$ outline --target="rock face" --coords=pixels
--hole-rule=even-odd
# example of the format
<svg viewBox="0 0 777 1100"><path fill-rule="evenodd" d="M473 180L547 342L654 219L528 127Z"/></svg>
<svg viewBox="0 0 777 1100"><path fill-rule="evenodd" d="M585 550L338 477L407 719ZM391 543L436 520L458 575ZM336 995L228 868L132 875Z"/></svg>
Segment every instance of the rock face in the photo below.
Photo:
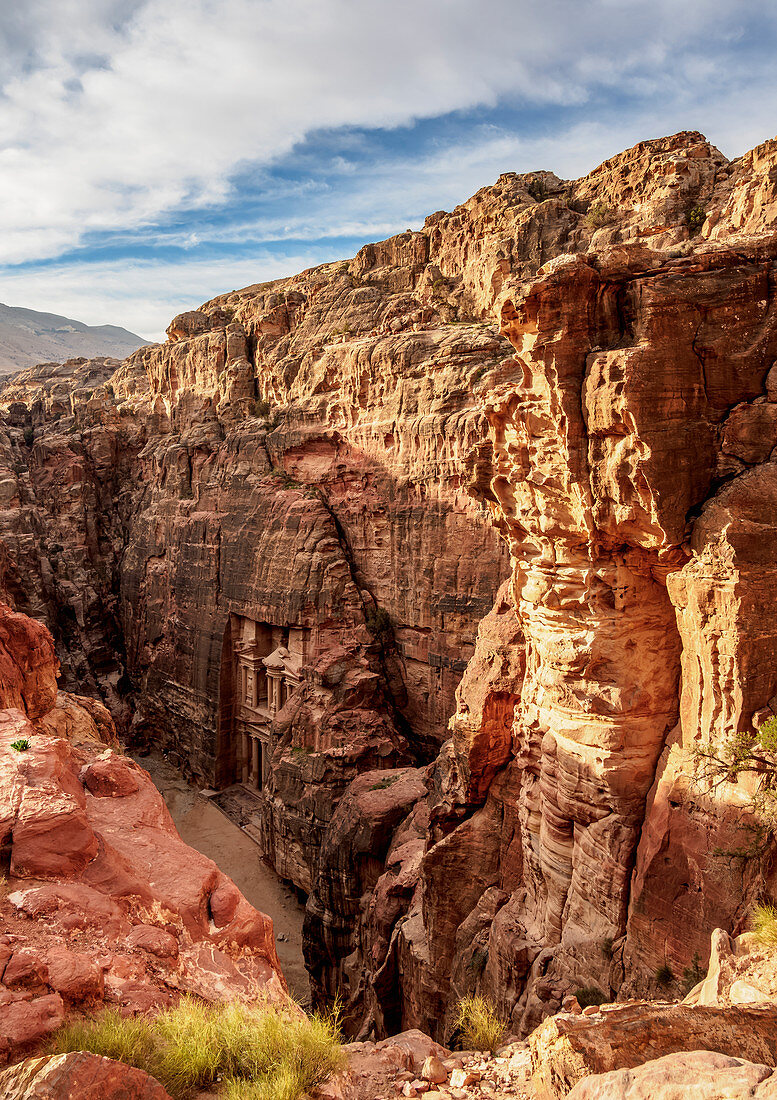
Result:
<svg viewBox="0 0 777 1100"><path fill-rule="evenodd" d="M34 724L20 709L0 709L0 857L3 874L0 903L0 1059L26 1047L60 1025L70 1007L113 1003L130 1011L168 1004L183 990L210 1001L283 995L285 988L275 950L271 920L248 905L234 884L209 860L186 846L179 838L163 800L147 774L133 762L100 744L96 724L76 726L74 741L50 732L47 723L56 710L56 693L49 690L51 710ZM23 685L53 687L53 643L43 626L0 607L0 633L14 641L9 650ZM30 713L40 710L41 692L21 691Z"/></svg>
<svg viewBox="0 0 777 1100"><path fill-rule="evenodd" d="M611 1006L594 1016L560 1014L547 1021L530 1036L534 1084L541 1100L558 1100L569 1095L579 1097L617 1096L629 1081L622 1070L641 1067L636 1080L659 1082L666 1069L666 1056L688 1051L715 1051L716 1055L707 1055L706 1073L714 1072L716 1058L720 1060L716 1069L729 1071L734 1085L738 1083L731 1063L736 1059L756 1063L763 1074L750 1082L755 1085L769 1077L777 1059L777 1009L776 1005L730 1009L707 1008L671 1004L634 1003L622 1006ZM771 1095L775 1085L774 1077L764 1095ZM597 1085L595 1075L603 1074L608 1078ZM614 1087L612 1093L603 1092L605 1083ZM693 1084L693 1079L686 1078L685 1084ZM656 1058L665 1064L658 1067Z"/></svg>
<svg viewBox="0 0 777 1100"><path fill-rule="evenodd" d="M695 1051L685 1054L675 1054L651 1061L635 1070L619 1070L586 1078L568 1093L569 1100L751 1100L765 1100L777 1095L777 1077L769 1067L706 1051Z"/></svg>
<svg viewBox="0 0 777 1100"><path fill-rule="evenodd" d="M457 997L473 989L493 997L517 1034L525 1034L575 989L594 984L607 996L649 993L660 970L694 974L705 962L710 929L739 930L751 898L775 888L768 844L762 860L716 861L714 850L742 850L751 792L744 783L703 791L692 782L692 746L749 730L754 715L777 711L777 627L764 612L774 587L777 420L774 141L731 163L695 132L637 145L576 181L509 173L452 212L436 212L421 229L363 248L355 258L222 296L172 321L165 345L140 349L101 383L104 364L74 366L71 383L42 369L13 382L0 435L0 594L53 629L66 689L101 693L123 727L166 748L186 770L212 786L244 781L257 790L257 818L267 856L310 898L306 947L317 994L346 988L351 1027L362 1035L419 1026L447 1040Z"/></svg>
<svg viewBox="0 0 777 1100"><path fill-rule="evenodd" d="M0 1073L0 1089L5 1100L51 1100L55 1097L85 1100L170 1100L169 1095L159 1083L143 1071L109 1059L82 1052L77 1052L49 1057L28 1059Z"/></svg>

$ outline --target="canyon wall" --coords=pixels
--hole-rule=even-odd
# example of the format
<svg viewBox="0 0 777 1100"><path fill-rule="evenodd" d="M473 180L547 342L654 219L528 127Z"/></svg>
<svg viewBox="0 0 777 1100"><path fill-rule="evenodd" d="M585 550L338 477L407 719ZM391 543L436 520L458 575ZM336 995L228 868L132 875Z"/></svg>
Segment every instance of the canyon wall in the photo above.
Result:
<svg viewBox="0 0 777 1100"><path fill-rule="evenodd" d="M692 783L692 745L744 730L777 693L772 621L774 481L777 407L774 263L777 248L776 143L729 162L696 132L638 145L574 182L549 173L507 174L453 211L430 215L423 228L362 249L355 258L222 296L172 321L165 344L141 349L122 364L80 361L23 372L0 391L0 593L53 629L68 688L102 693L124 731L160 745L203 784L255 783L266 855L309 898L305 953L318 997L345 990L351 1028L364 1034L417 1025L447 1037L456 996L482 988L523 1033L577 986L597 984L611 993L648 990L665 962L678 974L705 954L712 926L736 927L751 896L771 883L771 860L717 860L713 851L740 849L750 794L733 783L710 795ZM273 674L285 678L281 695L269 695Z"/></svg>

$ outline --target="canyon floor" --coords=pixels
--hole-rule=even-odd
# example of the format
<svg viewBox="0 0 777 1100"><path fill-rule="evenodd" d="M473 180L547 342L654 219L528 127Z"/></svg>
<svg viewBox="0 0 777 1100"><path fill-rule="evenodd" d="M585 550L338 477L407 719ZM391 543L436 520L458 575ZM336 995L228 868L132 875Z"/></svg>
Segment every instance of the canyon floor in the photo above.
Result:
<svg viewBox="0 0 777 1100"><path fill-rule="evenodd" d="M309 982L302 955L302 928L305 908L300 905L293 890L286 886L264 861L259 847L193 786L158 751L146 755L134 754L135 761L148 772L165 801L178 831L184 842L210 859L234 882L249 902L272 919L278 955L290 992L302 1007L310 1004Z"/></svg>

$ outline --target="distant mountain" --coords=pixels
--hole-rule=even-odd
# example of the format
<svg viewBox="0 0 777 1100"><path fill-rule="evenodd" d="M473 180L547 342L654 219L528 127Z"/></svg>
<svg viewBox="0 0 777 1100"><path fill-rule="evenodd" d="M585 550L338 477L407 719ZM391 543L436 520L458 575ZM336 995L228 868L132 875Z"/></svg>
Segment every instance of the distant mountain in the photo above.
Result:
<svg viewBox="0 0 777 1100"><path fill-rule="evenodd" d="M122 359L141 346L150 342L125 329L111 325L91 326L63 316L0 304L0 376L44 362L57 362L76 357L110 356Z"/></svg>

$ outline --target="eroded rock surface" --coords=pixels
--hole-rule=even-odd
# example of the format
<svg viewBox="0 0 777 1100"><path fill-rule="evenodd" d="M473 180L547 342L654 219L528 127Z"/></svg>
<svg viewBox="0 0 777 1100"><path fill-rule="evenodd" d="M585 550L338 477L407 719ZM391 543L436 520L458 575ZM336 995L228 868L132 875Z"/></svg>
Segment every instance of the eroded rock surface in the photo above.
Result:
<svg viewBox="0 0 777 1100"><path fill-rule="evenodd" d="M0 627L17 675L11 682L11 703L18 692L38 718L36 725L19 708L0 709L0 857L3 875L0 891L0 1058L4 1059L38 1041L59 1026L71 1009L91 1011L104 1004L118 1005L128 1012L172 1004L181 992L191 992L209 1001L285 996L285 984L277 961L271 920L253 908L214 863L181 842L164 802L148 775L137 764L99 742L97 725L76 727L72 741L51 727L58 708L56 691L48 691L49 711L40 717L41 691L31 694L26 685L54 687L55 660L52 640L43 626L0 607Z"/></svg>
<svg viewBox="0 0 777 1100"><path fill-rule="evenodd" d="M5 1100L49 1100L71 1098L81 1100L170 1100L168 1093L158 1082L143 1071L109 1059L82 1052L28 1059L0 1072L0 1089Z"/></svg>
<svg viewBox="0 0 777 1100"><path fill-rule="evenodd" d="M347 989L349 1025L363 1037L419 1026L447 1040L457 997L471 989L487 993L522 1036L579 987L595 985L608 997L655 993L660 970L679 976L705 967L711 928L740 931L750 900L774 889L773 860L716 861L713 851L741 851L751 792L743 783L704 792L692 780L692 746L751 729L754 715L777 712L775 617L762 613L774 592L777 430L774 141L731 163L695 131L637 145L574 182L543 172L505 175L453 211L433 214L421 229L363 248L355 258L221 296L172 321L165 345L140 349L107 378L105 363L30 371L6 388L0 442L0 594L53 629L66 690L101 695L125 730L159 744L200 781L220 787L243 781L257 788L257 829L277 870L309 895L309 955L318 994ZM365 784L385 793L386 807L365 802Z"/></svg>

